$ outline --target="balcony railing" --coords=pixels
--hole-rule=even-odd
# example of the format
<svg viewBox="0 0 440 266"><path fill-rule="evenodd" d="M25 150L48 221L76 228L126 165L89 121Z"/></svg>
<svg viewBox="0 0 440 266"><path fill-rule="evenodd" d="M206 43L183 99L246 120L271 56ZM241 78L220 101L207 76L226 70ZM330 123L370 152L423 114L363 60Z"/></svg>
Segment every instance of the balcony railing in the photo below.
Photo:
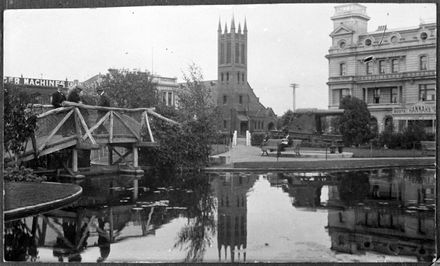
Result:
<svg viewBox="0 0 440 266"><path fill-rule="evenodd" d="M430 77L435 78L436 74L436 70L429 70L425 71L416 71L396 73L379 74L375 75L352 76L347 76L329 77L329 83L350 82L359 82L378 81L402 79L412 79L426 77Z"/></svg>

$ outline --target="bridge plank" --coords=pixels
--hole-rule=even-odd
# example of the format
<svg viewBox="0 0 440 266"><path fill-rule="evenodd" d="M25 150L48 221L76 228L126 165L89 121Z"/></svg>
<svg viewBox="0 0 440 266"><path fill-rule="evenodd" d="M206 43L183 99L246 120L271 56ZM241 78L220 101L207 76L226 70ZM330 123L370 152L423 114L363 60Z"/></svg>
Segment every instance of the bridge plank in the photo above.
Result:
<svg viewBox="0 0 440 266"><path fill-rule="evenodd" d="M96 144L96 142L92 135L91 134L85 121L83 117L78 108L74 108L75 111L78 116L85 131L92 143L92 144Z"/></svg>
<svg viewBox="0 0 440 266"><path fill-rule="evenodd" d="M150 126L147 112L145 112L145 122L147 125L148 130L151 142L155 142L154 139L151 128Z"/></svg>
<svg viewBox="0 0 440 266"><path fill-rule="evenodd" d="M120 121L139 141L141 140L139 135L136 133L134 129L133 129L128 125L127 124L118 113L114 113L114 114Z"/></svg>
<svg viewBox="0 0 440 266"><path fill-rule="evenodd" d="M45 147L47 144L55 134L61 127L65 122L72 114L74 110L71 110L60 122L52 131L50 134L43 143L40 147L38 151L42 151Z"/></svg>
<svg viewBox="0 0 440 266"><path fill-rule="evenodd" d="M114 127L113 129L114 125L114 112L112 111L108 112L110 113L110 121L109 136L109 143L112 143L113 137Z"/></svg>
<svg viewBox="0 0 440 266"><path fill-rule="evenodd" d="M149 111L153 111L155 110L154 106L153 108L126 108L112 107L108 107L91 105L87 105L79 103L69 102L70 101L65 101L61 104L64 106L69 107L77 107L87 109L97 110L106 111L114 111L133 112Z"/></svg>
<svg viewBox="0 0 440 266"><path fill-rule="evenodd" d="M97 129L100 125L104 123L105 120L109 118L110 114L110 112L107 112L95 125L90 128L90 132L92 132ZM84 134L82 137L83 141L84 140L87 138L87 134Z"/></svg>

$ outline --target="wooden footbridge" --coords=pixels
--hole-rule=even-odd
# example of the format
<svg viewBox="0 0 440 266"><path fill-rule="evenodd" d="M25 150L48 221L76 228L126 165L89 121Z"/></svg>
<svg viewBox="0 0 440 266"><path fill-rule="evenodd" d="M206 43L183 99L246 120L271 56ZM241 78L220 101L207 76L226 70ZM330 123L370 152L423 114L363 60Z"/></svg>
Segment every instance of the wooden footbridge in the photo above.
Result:
<svg viewBox="0 0 440 266"><path fill-rule="evenodd" d="M70 102L63 102L63 107L54 109L52 106L36 105L31 106L31 110L37 115L37 126L34 136L27 141L24 152L17 158L21 161L26 161L66 149L72 150L72 172L78 172L78 150L89 150L98 149L104 146L108 147L110 152L115 151L120 157L118 161L112 163L117 163L124 160L129 154L133 154L133 158L132 167L138 167L138 147L153 147L158 145L154 139L153 132L149 121L154 118L161 119L174 124L179 124L155 112L153 108L138 108L134 109L94 106ZM127 149L126 154L120 154L114 147L123 147ZM142 136L141 132L148 132L147 136Z"/></svg>

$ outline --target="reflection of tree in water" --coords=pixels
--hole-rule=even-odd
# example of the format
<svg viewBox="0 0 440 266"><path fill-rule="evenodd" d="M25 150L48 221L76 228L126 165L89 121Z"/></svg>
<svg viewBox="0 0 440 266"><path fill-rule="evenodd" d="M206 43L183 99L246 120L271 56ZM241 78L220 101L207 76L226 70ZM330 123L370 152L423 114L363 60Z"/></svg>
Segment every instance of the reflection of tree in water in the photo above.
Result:
<svg viewBox="0 0 440 266"><path fill-rule="evenodd" d="M6 261L36 261L38 253L34 237L31 231L23 221L18 220L3 224L5 225L4 245L4 257Z"/></svg>
<svg viewBox="0 0 440 266"><path fill-rule="evenodd" d="M178 233L178 239L174 246L175 248L178 247L187 251L185 261L199 262L203 260L203 257L207 247L211 245L216 226L215 221L215 204L211 189L209 179L205 176L197 175L184 179L181 188L194 190L190 197L188 197L188 224Z"/></svg>
<svg viewBox="0 0 440 266"><path fill-rule="evenodd" d="M368 195L370 191L369 176L368 172L360 171L355 172L339 173L336 174L340 176L340 181L337 186L338 187L339 195L341 200L348 205L352 205L355 202L363 201Z"/></svg>

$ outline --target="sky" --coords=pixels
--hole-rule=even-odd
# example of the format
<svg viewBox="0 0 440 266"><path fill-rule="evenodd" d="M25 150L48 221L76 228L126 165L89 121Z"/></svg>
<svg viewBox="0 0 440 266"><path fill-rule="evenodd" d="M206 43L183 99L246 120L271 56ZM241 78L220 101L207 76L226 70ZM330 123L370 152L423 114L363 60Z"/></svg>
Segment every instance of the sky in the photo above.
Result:
<svg viewBox="0 0 440 266"><path fill-rule="evenodd" d="M223 29L226 22L229 28L233 16L237 28L246 18L248 31L248 82L265 107L271 107L278 116L293 108L292 82L300 85L296 90L296 108L328 108L328 62L325 57L331 44L330 34L334 28L330 17L334 15L334 7L339 4L293 4L183 6L158 6L111 8L24 10L7 10L4 14L4 76L20 76L36 78L84 81L99 73L105 74L109 68L142 69L167 77L177 77L180 82L189 64L194 63L202 69L205 80L217 80L217 31L219 18ZM368 30L373 31L380 25L387 25L387 29L418 26L421 19L436 19L436 4L381 4L365 4L369 17Z"/></svg>

